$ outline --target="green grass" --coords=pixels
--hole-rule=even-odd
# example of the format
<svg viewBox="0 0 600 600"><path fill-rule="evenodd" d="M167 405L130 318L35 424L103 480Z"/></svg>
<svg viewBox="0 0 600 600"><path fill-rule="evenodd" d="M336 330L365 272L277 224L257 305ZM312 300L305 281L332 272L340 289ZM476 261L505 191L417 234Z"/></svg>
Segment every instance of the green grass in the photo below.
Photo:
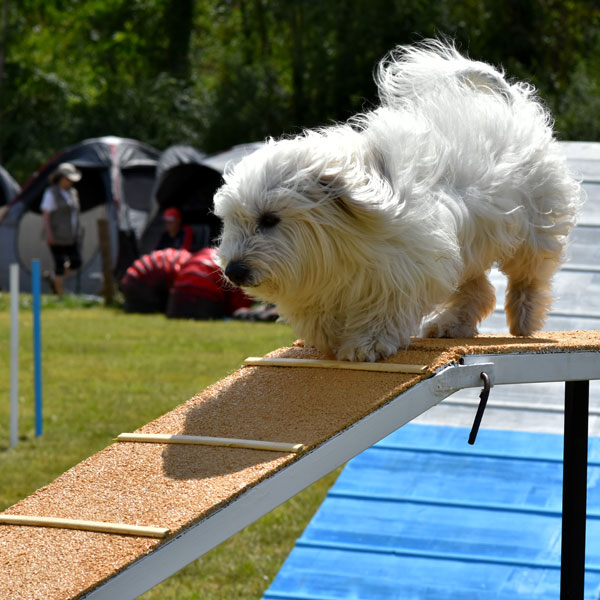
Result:
<svg viewBox="0 0 600 600"><path fill-rule="evenodd" d="M116 434L134 429L165 413L236 369L246 356L261 354L294 341L290 327L274 323L208 322L166 319L163 315L132 315L105 308L92 299L66 298L60 302L44 296L42 315L44 434L36 439L34 429L31 301L29 296L21 297L20 324L20 369L19 386L20 440L16 448L9 448L9 328L8 294L0 294L0 475L0 511L48 483L69 468L111 443ZM334 472L141 597L145 600L244 599L260 598L335 479Z"/></svg>

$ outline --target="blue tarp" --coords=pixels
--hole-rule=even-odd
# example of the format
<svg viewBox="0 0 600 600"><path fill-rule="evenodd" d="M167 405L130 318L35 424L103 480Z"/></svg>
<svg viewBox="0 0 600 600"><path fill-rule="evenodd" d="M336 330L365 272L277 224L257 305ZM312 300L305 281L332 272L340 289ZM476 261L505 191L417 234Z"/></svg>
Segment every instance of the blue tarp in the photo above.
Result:
<svg viewBox="0 0 600 600"><path fill-rule="evenodd" d="M488 430L481 430L475 446L467 445L469 429L409 424L349 462L264 596L265 600L479 600L556 600L559 596L560 580L562 477L562 435ZM589 438L588 509L585 600L597 600L600 587L600 438Z"/></svg>

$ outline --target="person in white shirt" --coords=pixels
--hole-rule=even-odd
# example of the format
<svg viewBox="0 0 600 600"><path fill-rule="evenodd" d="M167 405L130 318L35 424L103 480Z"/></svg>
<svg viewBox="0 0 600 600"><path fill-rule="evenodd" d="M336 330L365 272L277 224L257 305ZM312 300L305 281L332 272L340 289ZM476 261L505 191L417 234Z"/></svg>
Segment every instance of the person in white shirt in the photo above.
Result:
<svg viewBox="0 0 600 600"><path fill-rule="evenodd" d="M79 248L79 214L80 210L78 194L74 186L82 177L81 173L72 163L61 163L49 178L49 185L44 194L40 207L42 212L45 233L55 264L54 275L50 278L53 289L57 295L62 296L63 292L63 281L66 274L81 267L81 258Z"/></svg>

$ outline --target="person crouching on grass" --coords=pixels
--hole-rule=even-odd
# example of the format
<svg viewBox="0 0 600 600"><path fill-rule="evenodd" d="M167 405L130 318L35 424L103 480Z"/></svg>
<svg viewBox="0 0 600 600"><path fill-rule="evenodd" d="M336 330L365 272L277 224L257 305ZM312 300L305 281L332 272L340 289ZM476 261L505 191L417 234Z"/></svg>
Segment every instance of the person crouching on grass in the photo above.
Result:
<svg viewBox="0 0 600 600"><path fill-rule="evenodd" d="M74 186L82 177L81 173L72 163L61 163L49 177L49 185L44 194L41 204L46 239L51 251L55 263L54 276L49 277L52 288L59 297L63 295L63 282L65 275L81 267L81 258L78 244L79 238L79 216L80 208L78 194Z"/></svg>

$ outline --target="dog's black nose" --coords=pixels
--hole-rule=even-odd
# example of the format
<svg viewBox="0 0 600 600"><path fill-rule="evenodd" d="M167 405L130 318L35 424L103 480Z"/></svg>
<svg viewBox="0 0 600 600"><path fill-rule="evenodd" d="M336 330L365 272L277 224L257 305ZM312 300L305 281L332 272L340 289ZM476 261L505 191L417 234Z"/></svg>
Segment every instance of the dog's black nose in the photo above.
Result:
<svg viewBox="0 0 600 600"><path fill-rule="evenodd" d="M250 278L251 270L249 266L244 261L233 261L228 263L225 270L225 274L235 285L240 286L248 282Z"/></svg>

